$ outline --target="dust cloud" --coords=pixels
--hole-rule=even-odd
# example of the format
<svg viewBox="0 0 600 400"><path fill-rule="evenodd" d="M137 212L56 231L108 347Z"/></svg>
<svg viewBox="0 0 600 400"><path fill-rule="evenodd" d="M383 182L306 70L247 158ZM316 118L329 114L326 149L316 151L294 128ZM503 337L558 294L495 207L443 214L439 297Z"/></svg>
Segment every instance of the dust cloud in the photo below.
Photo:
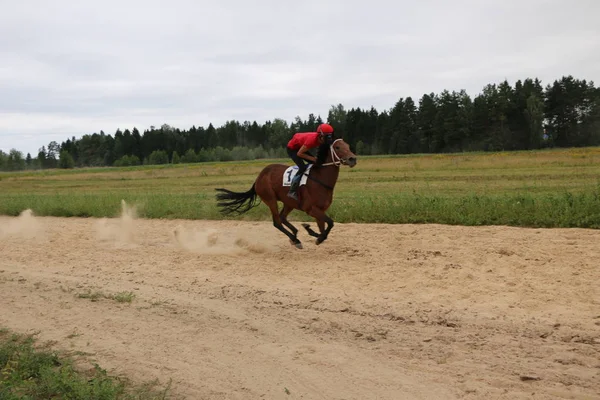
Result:
<svg viewBox="0 0 600 400"><path fill-rule="evenodd" d="M96 224L96 235L99 241L106 242L112 242L116 245L121 246L135 245L137 241L135 233L135 221L137 217L137 210L135 206L129 206L125 200L121 200L121 215L117 218L101 218Z"/></svg>
<svg viewBox="0 0 600 400"><path fill-rule="evenodd" d="M16 218L7 219L7 221L0 220L0 239L8 238L10 237L28 239L43 238L44 232L40 223L39 223L31 209L26 209L20 213L20 215Z"/></svg>
<svg viewBox="0 0 600 400"><path fill-rule="evenodd" d="M176 227L173 233L173 237L176 244L189 252L205 254L236 254L248 252L255 253L263 253L275 251L278 248L272 244L271 238L258 235L255 233L238 231L234 232L209 228L204 228L186 229L180 225Z"/></svg>
<svg viewBox="0 0 600 400"><path fill-rule="evenodd" d="M280 248L275 244L281 241L265 233L259 234L255 231L237 227L229 229L217 229L199 226L194 222L191 227L186 227L182 224L177 225L170 233L170 240L178 248L189 252L203 254L218 254L263 253L276 251ZM102 243L111 243L118 248L128 248L144 244L139 236L144 233L137 228L136 221L138 217L136 207L121 199L121 212L119 218L102 218L95 223L96 238Z"/></svg>

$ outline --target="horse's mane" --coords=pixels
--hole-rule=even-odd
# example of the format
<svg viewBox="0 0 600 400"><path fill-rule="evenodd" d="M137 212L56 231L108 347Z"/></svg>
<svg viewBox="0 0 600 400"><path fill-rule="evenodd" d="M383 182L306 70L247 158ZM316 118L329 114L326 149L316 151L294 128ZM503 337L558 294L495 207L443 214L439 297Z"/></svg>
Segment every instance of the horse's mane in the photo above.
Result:
<svg viewBox="0 0 600 400"><path fill-rule="evenodd" d="M330 146L331 145L326 142L322 144L321 144L318 149L316 159L317 157L317 162L318 164L322 164L326 161L328 154L330 150ZM337 139L334 136L333 140Z"/></svg>

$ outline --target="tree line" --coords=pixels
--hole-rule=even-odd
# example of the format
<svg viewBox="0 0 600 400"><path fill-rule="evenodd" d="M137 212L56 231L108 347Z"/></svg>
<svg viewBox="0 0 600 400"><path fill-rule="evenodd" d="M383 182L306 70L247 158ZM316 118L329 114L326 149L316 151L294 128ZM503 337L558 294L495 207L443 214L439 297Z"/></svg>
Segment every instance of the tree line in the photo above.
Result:
<svg viewBox="0 0 600 400"><path fill-rule="evenodd" d="M352 108L347 111L341 103L330 108L326 119L358 155L530 150L551 147L576 147L600 145L600 88L596 88L593 81L581 80L569 75L543 87L539 78L519 80L512 86L506 79L498 84L488 84L474 99L464 90L425 94L416 101L410 97L401 98L388 110ZM195 125L185 131L165 124L158 128L153 126L141 133L137 128L118 130L113 135L102 132L84 135L79 139L72 137L59 144L55 140L41 148L35 157L12 148L8 154L0 151L0 170L10 170L104 166L123 166L147 164L188 163L286 157L285 145L295 132L315 131L317 124L324 122L320 115L309 114L305 120L297 116L291 123L279 118L264 123L229 121L218 127L211 123L206 127Z"/></svg>

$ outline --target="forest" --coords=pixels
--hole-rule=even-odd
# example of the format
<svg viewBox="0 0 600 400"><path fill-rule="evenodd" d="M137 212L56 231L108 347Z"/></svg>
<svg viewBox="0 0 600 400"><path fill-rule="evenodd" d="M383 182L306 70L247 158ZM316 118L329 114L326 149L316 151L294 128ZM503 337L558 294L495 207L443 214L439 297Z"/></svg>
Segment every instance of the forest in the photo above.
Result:
<svg viewBox="0 0 600 400"><path fill-rule="evenodd" d="M141 133L136 127L116 130L113 135L102 131L66 139L60 143L53 141L41 147L37 155L25 154L15 148L7 153L0 151L0 170L13 171L17 170L108 166L121 166L241 160L285 157L285 145L294 133L313 131L320 122L329 122L358 155L367 155L530 150L557 147L579 147L600 145L600 88L596 88L593 81L575 78L569 75L544 86L539 79L517 80L513 86L507 80L487 85L473 98L464 90L424 94L421 98L401 97L390 109L378 111L374 108L345 108L342 104L332 105L324 119L321 115L309 114L306 120L298 116L290 122L277 118L262 124L256 122L231 120L216 128L211 122L206 126L193 126L185 130L165 124L159 127L153 126Z"/></svg>

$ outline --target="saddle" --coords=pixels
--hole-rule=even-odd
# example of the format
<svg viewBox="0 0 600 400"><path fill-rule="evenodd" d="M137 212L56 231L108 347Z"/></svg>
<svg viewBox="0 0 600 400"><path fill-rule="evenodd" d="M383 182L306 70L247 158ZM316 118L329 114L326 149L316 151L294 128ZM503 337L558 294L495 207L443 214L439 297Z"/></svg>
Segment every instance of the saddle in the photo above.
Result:
<svg viewBox="0 0 600 400"><path fill-rule="evenodd" d="M296 165L288 167L283 174L283 181L282 183L285 188L291 186L292 182L298 171L299 167ZM298 187L306 184L307 180L313 164L308 164L308 165L299 183Z"/></svg>

